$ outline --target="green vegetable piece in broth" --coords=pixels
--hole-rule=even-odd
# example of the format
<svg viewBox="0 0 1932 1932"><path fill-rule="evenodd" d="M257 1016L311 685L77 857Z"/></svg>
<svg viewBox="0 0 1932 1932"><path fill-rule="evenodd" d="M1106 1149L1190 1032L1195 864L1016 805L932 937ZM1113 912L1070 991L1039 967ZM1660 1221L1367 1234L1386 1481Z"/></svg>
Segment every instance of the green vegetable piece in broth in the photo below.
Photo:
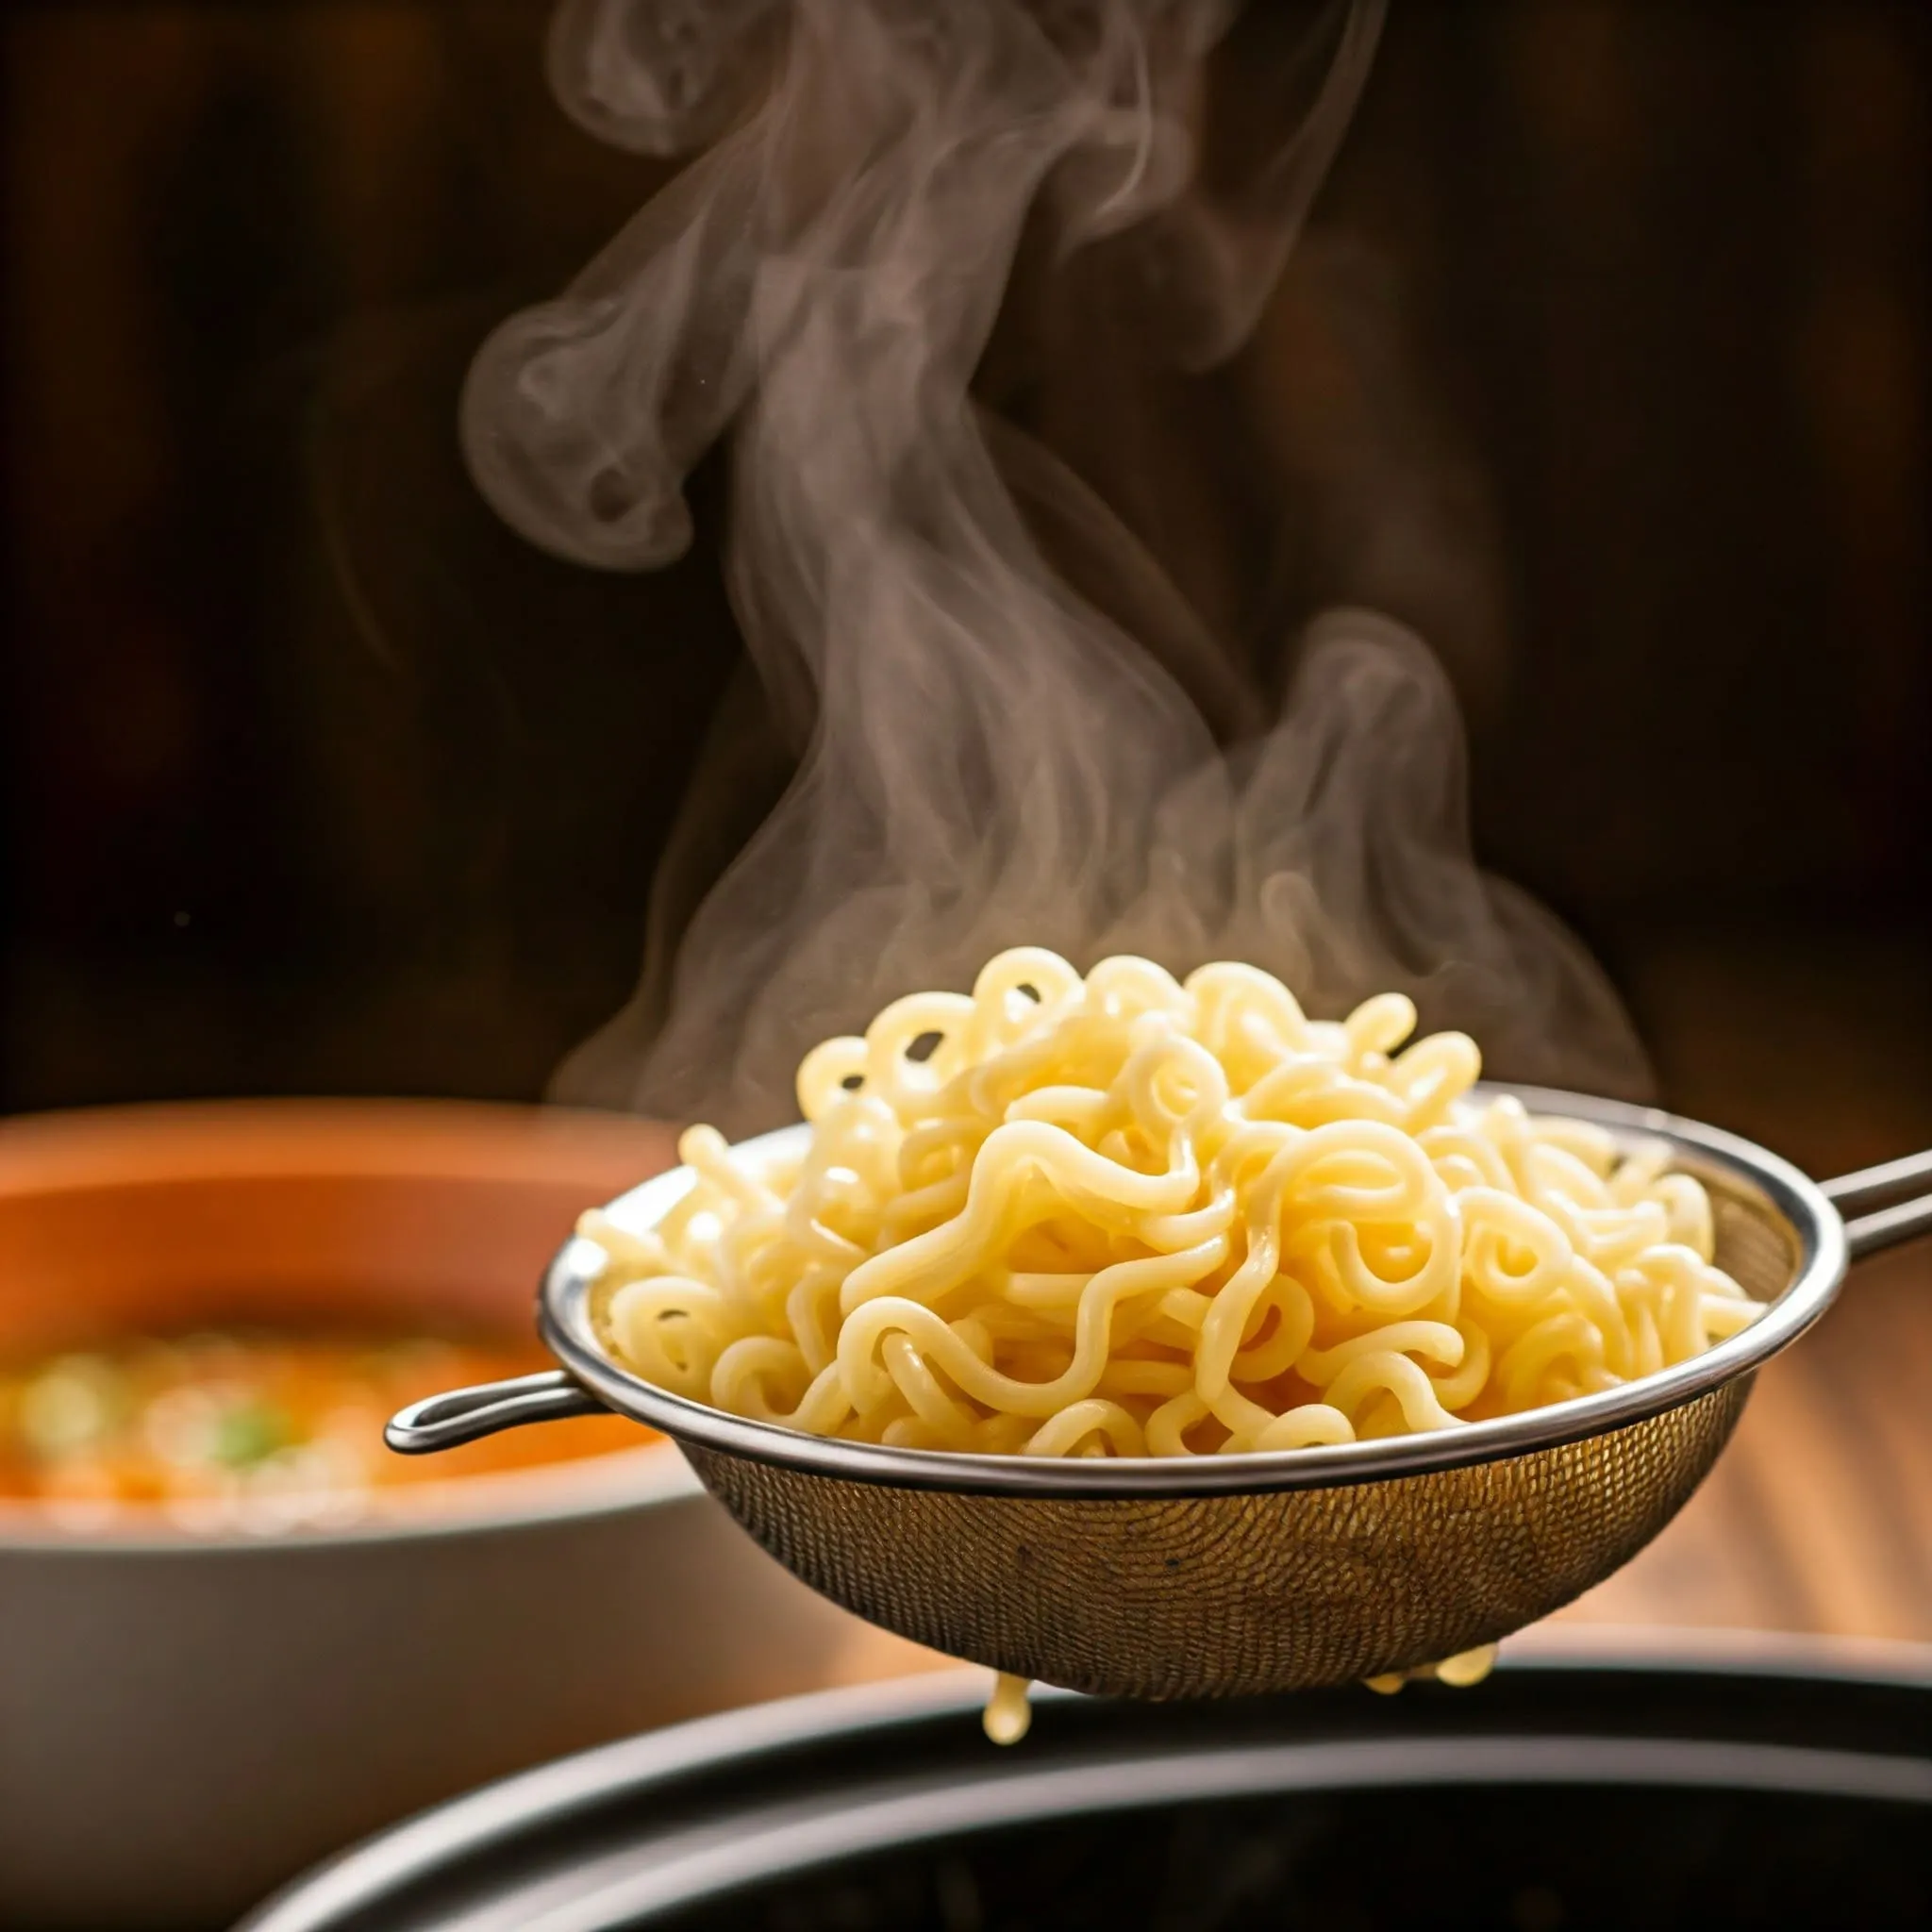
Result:
<svg viewBox="0 0 1932 1932"><path fill-rule="evenodd" d="M209 1445L210 1459L230 1468L244 1469L261 1463L296 1441L291 1418L278 1407L261 1400L240 1403L226 1410L216 1424Z"/></svg>

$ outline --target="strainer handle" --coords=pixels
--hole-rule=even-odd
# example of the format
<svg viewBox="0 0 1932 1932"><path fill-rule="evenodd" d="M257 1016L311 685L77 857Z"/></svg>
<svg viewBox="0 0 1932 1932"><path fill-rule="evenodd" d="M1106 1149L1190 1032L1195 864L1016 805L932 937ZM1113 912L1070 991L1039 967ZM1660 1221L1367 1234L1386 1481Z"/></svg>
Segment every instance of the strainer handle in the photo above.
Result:
<svg viewBox="0 0 1932 1932"><path fill-rule="evenodd" d="M552 1370L428 1396L401 1409L385 1427L385 1441L391 1450L408 1456L446 1450L508 1428L540 1422L587 1417L608 1413L607 1407L561 1370Z"/></svg>
<svg viewBox="0 0 1932 1932"><path fill-rule="evenodd" d="M1855 1260L1932 1231L1932 1149L1824 1182L1821 1191L1846 1216L1860 1208L1876 1209L1847 1220L1846 1234L1850 1255ZM1899 1193L1917 1189L1928 1191L1879 1208L1874 1205Z"/></svg>

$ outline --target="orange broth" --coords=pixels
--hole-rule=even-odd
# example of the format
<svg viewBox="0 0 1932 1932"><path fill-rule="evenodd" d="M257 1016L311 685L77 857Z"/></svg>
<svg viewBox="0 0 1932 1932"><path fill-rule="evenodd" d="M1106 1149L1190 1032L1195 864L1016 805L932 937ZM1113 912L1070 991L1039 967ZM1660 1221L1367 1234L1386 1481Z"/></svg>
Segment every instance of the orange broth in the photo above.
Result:
<svg viewBox="0 0 1932 1932"><path fill-rule="evenodd" d="M535 1341L376 1337L238 1328L165 1340L135 1340L0 1366L0 1501L31 1501L77 1524L156 1511L186 1527L306 1528L353 1522L384 1491L424 1482L499 1473L633 1449L657 1439L617 1417L554 1423L498 1435L432 1457L402 1457L384 1447L382 1425L396 1409L431 1393L555 1366Z"/></svg>

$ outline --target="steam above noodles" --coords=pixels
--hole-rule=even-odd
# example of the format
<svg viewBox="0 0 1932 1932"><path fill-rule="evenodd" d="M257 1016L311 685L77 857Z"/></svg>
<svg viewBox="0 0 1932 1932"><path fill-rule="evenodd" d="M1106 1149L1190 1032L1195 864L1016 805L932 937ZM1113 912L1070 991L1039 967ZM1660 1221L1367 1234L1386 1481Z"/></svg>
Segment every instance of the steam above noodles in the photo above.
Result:
<svg viewBox="0 0 1932 1932"><path fill-rule="evenodd" d="M1212 963L1180 982L1143 958L1112 957L1085 976L1046 950L1020 948L991 959L969 996L922 992L886 1007L862 1037L830 1039L805 1058L796 1084L809 1139L782 1150L732 1148L707 1126L683 1137L693 1185L647 1233L590 1214L579 1231L606 1253L598 1301L605 1345L647 1380L725 1410L816 1434L923 1449L1066 1456L1159 1457L1293 1449L1456 1426L1610 1388L1693 1357L1752 1321L1759 1307L1714 1265L1711 1206L1697 1180L1582 1122L1532 1118L1513 1097L1476 1097L1477 1045L1459 1032L1411 1040L1416 1009L1403 994L1374 997L1338 1023L1310 1020L1282 982L1246 964Z"/></svg>
<svg viewBox="0 0 1932 1932"><path fill-rule="evenodd" d="M715 443L731 446L724 573L754 676L711 724L680 824L652 884L645 973L635 998L559 1072L558 1099L717 1124L734 1140L789 1117L789 1074L817 1039L851 1030L907 986L958 985L1004 946L1041 942L1081 962L1133 952L1180 973L1218 957L1266 966L1324 1014L1398 988L1436 1024L1468 1028L1509 1076L1623 1093L1643 1089L1643 1059L1604 978L1555 921L1472 860L1456 700L1441 666L1400 622L1311 600L1381 601L1455 630L1462 607L1414 588L1483 571L1467 523L1431 507L1433 470L1378 443L1363 418L1408 414L1348 315L1320 313L1336 404L1284 427L1325 441L1295 474L1351 477L1371 515L1293 501L1229 594L1167 576L1214 549L1215 455L1265 477L1262 449L1162 437L1186 371L1205 421L1257 420L1274 407L1230 357L1262 317L1370 75L1384 0L1251 8L1208 0L564 0L552 37L551 79L566 110L595 137L640 153L695 156L558 297L508 319L477 354L463 400L463 444L483 493L533 543L598 569L657 569L696 535L685 477ZM1323 552L1307 597L1270 591L1279 562ZM1338 521L1356 533L1330 558L1320 531ZM588 757L625 757L623 730Z"/></svg>

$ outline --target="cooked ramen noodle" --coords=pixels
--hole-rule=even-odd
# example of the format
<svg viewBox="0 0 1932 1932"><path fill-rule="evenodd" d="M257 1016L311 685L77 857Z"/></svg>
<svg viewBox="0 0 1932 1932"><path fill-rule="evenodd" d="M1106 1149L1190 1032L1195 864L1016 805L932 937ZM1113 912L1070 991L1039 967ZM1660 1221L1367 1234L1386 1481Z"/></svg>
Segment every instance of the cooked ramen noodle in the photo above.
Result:
<svg viewBox="0 0 1932 1932"><path fill-rule="evenodd" d="M1025 1736L1030 1726L1029 1679L999 1672L990 1694L983 1720L985 1731L991 1741L1003 1745L1017 1743Z"/></svg>
<svg viewBox="0 0 1932 1932"><path fill-rule="evenodd" d="M1055 954L1025 948L995 957L969 996L924 992L893 1003L859 1037L830 1040L806 1057L796 1085L809 1137L737 1150L701 1125L680 1143L694 1182L648 1232L591 1213L580 1230L606 1254L597 1303L605 1345L639 1374L683 1396L796 1430L909 1448L1060 1457L1166 1457L1299 1449L1461 1425L1608 1389L1692 1357L1748 1324L1760 1309L1713 1261L1713 1211L1704 1189L1656 1147L1626 1151L1602 1127L1533 1116L1514 1097L1476 1095L1478 1047L1454 1031L1410 1041L1417 1011L1403 994L1375 996L1339 1022L1310 1020L1281 982L1245 964L1208 964L1179 982L1144 958L1110 958L1083 976Z"/></svg>
<svg viewBox="0 0 1932 1932"><path fill-rule="evenodd" d="M1400 1691L1409 1681L1433 1680L1461 1690L1487 1680L1496 1664L1497 1645L1489 1644L1418 1669L1374 1676L1365 1680L1367 1688L1385 1695ZM1019 1742L1027 1735L1031 1724L1030 1679L1003 1672L996 1674L983 1714L983 1728L991 1741L1004 1746Z"/></svg>
<svg viewBox="0 0 1932 1932"><path fill-rule="evenodd" d="M1455 1688L1468 1688L1486 1680L1493 1669L1497 1655L1497 1645L1488 1644L1416 1670L1375 1676L1366 1680L1368 1688L1384 1694L1391 1694L1403 1689L1407 1682L1420 1679L1433 1679Z"/></svg>

